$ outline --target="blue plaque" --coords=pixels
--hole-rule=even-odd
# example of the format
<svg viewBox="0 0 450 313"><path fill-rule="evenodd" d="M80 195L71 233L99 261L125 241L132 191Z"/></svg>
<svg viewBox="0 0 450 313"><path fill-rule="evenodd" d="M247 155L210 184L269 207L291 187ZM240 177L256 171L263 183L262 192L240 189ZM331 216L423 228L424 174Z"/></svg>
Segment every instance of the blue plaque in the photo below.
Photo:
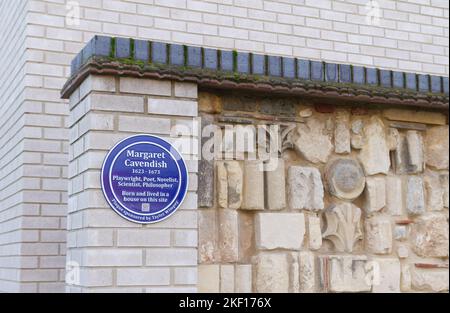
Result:
<svg viewBox="0 0 450 313"><path fill-rule="evenodd" d="M101 177L102 189L105 197L111 208L124 218L133 222L144 224L159 222L169 217L180 207L187 193L188 181L188 175L185 163L180 153L169 143L163 139L156 136L142 134L129 137L116 144L107 155L102 166Z"/></svg>

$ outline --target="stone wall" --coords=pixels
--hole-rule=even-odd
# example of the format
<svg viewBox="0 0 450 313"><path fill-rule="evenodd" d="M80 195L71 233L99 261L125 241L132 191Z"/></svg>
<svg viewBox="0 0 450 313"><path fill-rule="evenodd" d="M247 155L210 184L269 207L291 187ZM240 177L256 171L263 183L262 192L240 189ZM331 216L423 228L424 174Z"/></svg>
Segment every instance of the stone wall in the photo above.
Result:
<svg viewBox="0 0 450 313"><path fill-rule="evenodd" d="M69 181L67 257L66 292L196 292L197 276L197 161L195 157L198 151L195 118L197 114L197 88L196 84L107 76L89 76L74 92L70 99L70 118ZM188 193L183 204L171 218L157 224L145 225L133 223L121 217L110 208L103 195L100 182L100 172L105 155L117 142L126 137L141 133L152 134L165 138L175 145L186 160L189 173Z"/></svg>
<svg viewBox="0 0 450 313"><path fill-rule="evenodd" d="M220 151L215 150L216 161L201 160L199 167L199 278L198 287L200 292L437 292L448 291L449 226L448 221L448 148L449 144L447 116L440 113L393 108L389 109L338 106L298 99L211 92L202 92L199 96L199 107L203 125L218 125L221 130L216 136L223 139ZM275 166L268 166L268 161L260 160L251 146L237 147L236 126L259 125L279 125L280 141L275 154ZM204 132L202 139L203 145L213 138L210 132ZM266 171L260 170L264 162Z"/></svg>

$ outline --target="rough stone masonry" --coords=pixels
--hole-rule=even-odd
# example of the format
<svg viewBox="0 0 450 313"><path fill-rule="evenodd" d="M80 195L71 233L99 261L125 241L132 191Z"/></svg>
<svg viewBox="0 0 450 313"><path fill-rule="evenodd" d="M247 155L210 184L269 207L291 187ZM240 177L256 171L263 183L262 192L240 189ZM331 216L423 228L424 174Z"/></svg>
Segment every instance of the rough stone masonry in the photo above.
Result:
<svg viewBox="0 0 450 313"><path fill-rule="evenodd" d="M313 102L307 100L270 97L248 97L243 101L223 93L219 95L209 92L200 92L199 97L200 116L217 125L248 123L257 124L272 116L291 126L281 145L289 148L279 150L279 166L273 171L259 172L253 163L224 155L205 171L199 181L199 194L212 195L214 201L208 205L201 205L199 212L199 292L448 292L448 144L449 146L447 117L440 113L402 109L368 109L361 113L350 107L331 107L331 111L320 112ZM280 101L293 109L293 116L283 118L275 110ZM265 102L273 102L274 108L269 112L261 112ZM215 177L215 185L208 183L209 177Z"/></svg>

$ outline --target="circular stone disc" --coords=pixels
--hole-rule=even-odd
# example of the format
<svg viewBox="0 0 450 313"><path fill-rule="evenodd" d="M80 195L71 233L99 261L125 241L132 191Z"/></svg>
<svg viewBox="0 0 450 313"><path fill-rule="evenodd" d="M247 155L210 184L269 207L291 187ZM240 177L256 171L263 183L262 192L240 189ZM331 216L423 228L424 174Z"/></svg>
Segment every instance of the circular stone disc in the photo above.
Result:
<svg viewBox="0 0 450 313"><path fill-rule="evenodd" d="M363 191L365 187L365 177L361 166L355 159L338 159L333 161L327 169L326 176L329 192L333 195L341 199L348 200L356 199Z"/></svg>

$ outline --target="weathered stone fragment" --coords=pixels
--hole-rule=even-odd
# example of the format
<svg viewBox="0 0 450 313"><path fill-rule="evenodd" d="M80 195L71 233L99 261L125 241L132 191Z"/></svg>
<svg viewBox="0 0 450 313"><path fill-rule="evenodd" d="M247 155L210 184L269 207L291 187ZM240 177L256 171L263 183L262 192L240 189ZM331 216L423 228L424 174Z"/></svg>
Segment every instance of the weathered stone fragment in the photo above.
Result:
<svg viewBox="0 0 450 313"><path fill-rule="evenodd" d="M355 199L363 192L365 185L365 178L363 170L357 161L352 159L337 159L328 166L327 167L325 175L329 192L338 198L346 200L351 200Z"/></svg>
<svg viewBox="0 0 450 313"><path fill-rule="evenodd" d="M429 170L425 172L426 174L424 179L427 198L427 206L428 210L435 211L439 211L443 210L444 206L444 190L442 184L441 176L437 173L433 171Z"/></svg>
<svg viewBox="0 0 450 313"><path fill-rule="evenodd" d="M407 292L411 291L412 280L410 266L409 264L404 264L406 265L402 265L401 272L401 291L403 292Z"/></svg>
<svg viewBox="0 0 450 313"><path fill-rule="evenodd" d="M252 291L252 266L249 264L238 264L236 265L235 274L235 278L236 282L235 291L238 293L251 293Z"/></svg>
<svg viewBox="0 0 450 313"><path fill-rule="evenodd" d="M413 174L422 172L423 170L424 159L423 142L422 136L420 132L412 130L410 130L405 133L400 133L398 137L397 144L394 155L394 166L396 174Z"/></svg>
<svg viewBox="0 0 450 313"><path fill-rule="evenodd" d="M409 254L409 248L405 245L399 245L397 249L397 254L400 259L403 259L408 258Z"/></svg>
<svg viewBox="0 0 450 313"><path fill-rule="evenodd" d="M366 219L365 225L366 235L366 246L369 252L376 254L390 254L392 251L392 245L393 239L391 222L389 217L381 215L377 215Z"/></svg>
<svg viewBox="0 0 450 313"><path fill-rule="evenodd" d="M324 239L329 240L334 244L336 251L341 252L352 252L357 241L363 238L361 227L361 210L351 203L343 203L331 207L325 211L326 229L322 236Z"/></svg>
<svg viewBox="0 0 450 313"><path fill-rule="evenodd" d="M300 291L300 287L299 268L298 255L295 253L291 254L289 259L290 269L290 274L289 272L290 277L290 281L289 292L292 293L299 293Z"/></svg>
<svg viewBox="0 0 450 313"><path fill-rule="evenodd" d="M244 198L242 208L249 210L264 210L264 172L263 165L261 161L245 161L244 168Z"/></svg>
<svg viewBox="0 0 450 313"><path fill-rule="evenodd" d="M357 135L353 134L351 138L351 144L352 148L358 150L362 149L362 148L364 144L364 137L361 135Z"/></svg>
<svg viewBox="0 0 450 313"><path fill-rule="evenodd" d="M386 174L390 167L389 147L386 138L385 128L383 123L377 116L373 116L368 124L364 128L364 142L360 151L359 158L364 168L367 175L372 175L382 173Z"/></svg>
<svg viewBox="0 0 450 313"><path fill-rule="evenodd" d="M222 209L218 209L219 217L219 242L218 246L220 250L222 262L234 262L238 261L239 257L238 248L239 250L238 231L239 226L238 221L238 212L234 210Z"/></svg>
<svg viewBox="0 0 450 313"><path fill-rule="evenodd" d="M298 256L299 272L299 291L303 293L308 293L315 292L316 286L316 278L315 261L315 257L313 253L308 251L301 251Z"/></svg>
<svg viewBox="0 0 450 313"><path fill-rule="evenodd" d="M256 216L256 245L258 249L266 249L264 250L278 249L299 250L302 245L305 232L305 221L304 214L300 213L258 213Z"/></svg>
<svg viewBox="0 0 450 313"><path fill-rule="evenodd" d="M448 125L444 126L432 127L427 130L425 143L426 145L425 152L426 150L426 163L430 166L440 170L449 168L449 126Z"/></svg>
<svg viewBox="0 0 450 313"><path fill-rule="evenodd" d="M380 211L386 204L386 183L384 177L368 177L366 180L365 199L364 208L367 214L371 214Z"/></svg>
<svg viewBox="0 0 450 313"><path fill-rule="evenodd" d="M394 228L394 239L396 240L403 241L407 239L408 237L408 226L406 225L396 225Z"/></svg>
<svg viewBox="0 0 450 313"><path fill-rule="evenodd" d="M449 275L448 270L441 270L437 269L429 270L424 270L415 268L411 271L412 281L412 285L414 289L421 291L427 291L425 290L436 292L449 292Z"/></svg>
<svg viewBox="0 0 450 313"><path fill-rule="evenodd" d="M402 182L401 178L396 176L387 176L386 179L386 207L389 213L394 216L398 216L403 214L403 201Z"/></svg>
<svg viewBox="0 0 450 313"><path fill-rule="evenodd" d="M220 267L220 292L223 293L231 293L235 292L235 281L234 265L224 264L223 263Z"/></svg>
<svg viewBox="0 0 450 313"><path fill-rule="evenodd" d="M339 154L346 154L351 152L351 140L349 124L350 117L350 113L347 111L337 111L336 114L335 139L335 152Z"/></svg>
<svg viewBox="0 0 450 313"><path fill-rule="evenodd" d="M449 226L447 217L443 214L437 213L431 213L426 215L419 217L412 228L411 234L411 238L413 245L413 249L416 254L423 257L448 257L449 253Z"/></svg>
<svg viewBox="0 0 450 313"><path fill-rule="evenodd" d="M287 255L284 253L260 253L255 259L254 265L256 270L255 271L256 276L255 281L256 292L261 293L286 293L289 289L289 267Z"/></svg>
<svg viewBox="0 0 450 313"><path fill-rule="evenodd" d="M220 260L220 254L217 248L218 242L218 230L216 220L216 210L210 209L203 210L198 210L198 223L199 227L198 240L199 264L216 262Z"/></svg>
<svg viewBox="0 0 450 313"><path fill-rule="evenodd" d="M198 265L198 293L218 293L220 290L220 265L216 264L209 265Z"/></svg>
<svg viewBox="0 0 450 313"><path fill-rule="evenodd" d="M309 215L308 218L308 230L309 244L309 248L312 250L317 250L321 248L322 244L322 235L321 231L320 218L314 215Z"/></svg>
<svg viewBox="0 0 450 313"><path fill-rule="evenodd" d="M255 234L254 221L253 214L245 211L240 211L239 214L239 260L242 262L251 262L251 257L254 253L255 249Z"/></svg>
<svg viewBox="0 0 450 313"><path fill-rule="evenodd" d="M218 96L214 94L205 92L200 92L199 95L198 99L198 103L199 111L202 112L215 114L213 113L220 113L222 109L222 105L221 98Z"/></svg>
<svg viewBox="0 0 450 313"><path fill-rule="evenodd" d="M243 179L243 175L241 167L238 161L226 161L224 162L217 162L217 177L218 199L218 203L220 207L224 208L237 209L241 207L242 201Z"/></svg>
<svg viewBox="0 0 450 313"><path fill-rule="evenodd" d="M296 166L290 166L288 173L288 194L289 204L291 209L305 209L314 211L318 211L324 209L323 197L324 195L323 186L319 170L317 168Z"/></svg>
<svg viewBox="0 0 450 313"><path fill-rule="evenodd" d="M389 128L387 139L388 141L388 146L390 151L396 150L398 146L400 138L400 135L397 129L395 128Z"/></svg>
<svg viewBox="0 0 450 313"><path fill-rule="evenodd" d="M423 214L425 211L425 201L423 181L422 177L416 176L409 176L407 180L406 201L406 207L408 214L415 215Z"/></svg>
<svg viewBox="0 0 450 313"><path fill-rule="evenodd" d="M266 191L267 206L269 210L280 210L286 207L286 192L285 185L286 187L285 170L285 164L283 159L276 159L277 165L276 169L265 171Z"/></svg>
<svg viewBox="0 0 450 313"><path fill-rule="evenodd" d="M370 281L366 280L367 275L366 270L367 258L366 256L350 255L330 255L328 256L320 256L319 261L320 277L322 289L327 292L366 292L371 290Z"/></svg>
<svg viewBox="0 0 450 313"><path fill-rule="evenodd" d="M374 278L374 282L372 288L372 292L377 293L399 293L400 291L401 268L399 260L396 258L375 258L372 260L378 267L380 276Z"/></svg>
<svg viewBox="0 0 450 313"><path fill-rule="evenodd" d="M423 142L421 133L413 130L406 131L406 139L407 141L409 166L414 173L422 172L423 168L424 159L423 146Z"/></svg>
<svg viewBox="0 0 450 313"><path fill-rule="evenodd" d="M294 144L296 149L305 160L314 163L326 163L333 150L333 145L329 135L325 133L326 126L324 122L311 118L304 124L299 124L296 131L293 135Z"/></svg>

